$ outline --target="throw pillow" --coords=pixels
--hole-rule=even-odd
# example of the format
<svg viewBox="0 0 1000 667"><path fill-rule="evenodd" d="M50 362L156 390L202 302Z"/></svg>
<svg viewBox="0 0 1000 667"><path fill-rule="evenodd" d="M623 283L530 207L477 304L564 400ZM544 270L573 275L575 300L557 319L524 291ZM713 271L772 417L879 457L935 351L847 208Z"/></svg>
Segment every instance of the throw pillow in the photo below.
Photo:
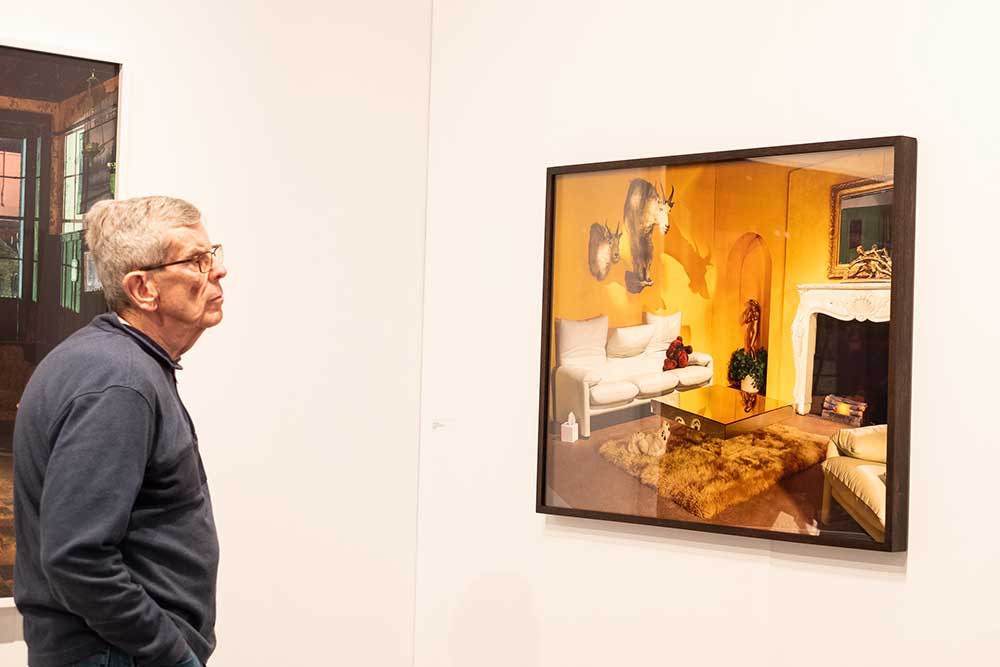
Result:
<svg viewBox="0 0 1000 667"><path fill-rule="evenodd" d="M871 426L849 429L843 429L834 434L831 438L843 455L864 460L886 463L887 457L887 425L875 425Z"/></svg>
<svg viewBox="0 0 1000 667"><path fill-rule="evenodd" d="M644 352L654 333L655 325L645 324L612 329L609 335L607 345L607 356L612 357L634 357Z"/></svg>
<svg viewBox="0 0 1000 667"><path fill-rule="evenodd" d="M606 347L608 332L608 316L604 315L582 321L565 319L556 319L556 341L557 363L561 365L585 365L606 361Z"/></svg>
<svg viewBox="0 0 1000 667"><path fill-rule="evenodd" d="M643 314L645 323L654 325L655 330L645 350L647 354L664 354L671 342L675 340L680 334L682 313L678 312L668 315L660 315L647 312Z"/></svg>

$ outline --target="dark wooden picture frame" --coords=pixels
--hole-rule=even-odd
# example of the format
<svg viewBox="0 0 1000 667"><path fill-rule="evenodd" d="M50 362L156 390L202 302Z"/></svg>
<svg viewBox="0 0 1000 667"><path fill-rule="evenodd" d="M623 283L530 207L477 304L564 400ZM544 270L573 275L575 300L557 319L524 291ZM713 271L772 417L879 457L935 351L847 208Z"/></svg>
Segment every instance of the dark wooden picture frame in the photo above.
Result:
<svg viewBox="0 0 1000 667"><path fill-rule="evenodd" d="M907 550L909 471L915 204L917 141L909 136L885 137L801 144L550 167L546 173L545 236L541 329L536 496L536 513L587 518L805 543L892 552ZM553 292L557 233L557 182L564 176L657 168L670 169L719 166L740 161L770 162L787 159L789 165L812 154L891 148L893 198L891 216L892 233L891 280L881 284L889 292L887 429L885 437L885 461L884 538L881 542L865 533L834 530L798 532L701 520L682 520L656 515L610 511L566 503L548 484L554 468L549 450L552 441L559 444L561 419L556 416L553 396L557 334ZM596 213L585 221L591 229L591 278L581 271L588 280L604 280L608 270L607 254L602 255L604 262L594 269L594 239L612 238L617 245L625 222ZM621 282L633 296L652 282L648 263L644 269L636 258L642 249L633 245L630 263L625 257L629 242L621 240L621 265L613 270L627 273ZM675 195L670 183L656 184L655 195L660 202L684 198L681 190ZM816 218L824 243L827 238L829 217ZM626 196L625 216L629 214L627 201L632 194L631 188ZM825 242L822 249L824 261L829 255ZM829 207L829 190L822 206ZM817 268L826 275L828 265ZM623 206L619 195L616 206ZM578 227L585 229L582 218Z"/></svg>

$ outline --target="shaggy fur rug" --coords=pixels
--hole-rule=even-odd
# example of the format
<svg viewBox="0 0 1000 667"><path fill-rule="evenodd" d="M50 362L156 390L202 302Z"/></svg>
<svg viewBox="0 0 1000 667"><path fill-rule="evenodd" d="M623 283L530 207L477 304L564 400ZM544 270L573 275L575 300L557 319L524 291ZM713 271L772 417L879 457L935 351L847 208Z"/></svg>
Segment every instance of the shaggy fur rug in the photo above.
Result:
<svg viewBox="0 0 1000 667"><path fill-rule="evenodd" d="M751 498L771 487L783 478L821 462L825 457L827 438L807 433L788 425L776 424L756 432L725 440L708 436L678 424L664 424L668 427L653 431L640 431L625 439L613 439L602 444L598 450L604 458L656 490L659 495L672 501L701 518L709 519L726 509Z"/></svg>

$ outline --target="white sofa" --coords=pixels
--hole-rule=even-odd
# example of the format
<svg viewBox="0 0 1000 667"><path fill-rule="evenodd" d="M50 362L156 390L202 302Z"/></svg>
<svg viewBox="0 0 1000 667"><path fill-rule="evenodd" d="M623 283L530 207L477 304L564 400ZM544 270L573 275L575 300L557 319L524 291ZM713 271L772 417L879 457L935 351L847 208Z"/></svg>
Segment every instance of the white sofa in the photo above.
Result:
<svg viewBox="0 0 1000 667"><path fill-rule="evenodd" d="M645 324L609 329L607 315L585 320L556 319L555 342L556 364L554 370L553 395L554 417L560 423L566 420L571 411L580 423L580 437L590 437L590 417L649 403L652 398L712 384L713 361L710 355L696 351L690 355L688 368L662 371L667 346L680 334L681 316L680 312L669 315L644 314Z"/></svg>

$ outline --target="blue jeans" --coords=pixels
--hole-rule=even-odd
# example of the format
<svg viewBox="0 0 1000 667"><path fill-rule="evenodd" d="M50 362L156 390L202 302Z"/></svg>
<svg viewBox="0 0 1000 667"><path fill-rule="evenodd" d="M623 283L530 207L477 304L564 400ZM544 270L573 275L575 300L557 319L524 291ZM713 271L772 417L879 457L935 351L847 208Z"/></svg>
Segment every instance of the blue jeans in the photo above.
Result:
<svg viewBox="0 0 1000 667"><path fill-rule="evenodd" d="M115 647L110 647L100 652L68 666L69 667L135 667L135 662L133 658ZM169 667L203 667L196 655L189 649L188 654L183 661Z"/></svg>

